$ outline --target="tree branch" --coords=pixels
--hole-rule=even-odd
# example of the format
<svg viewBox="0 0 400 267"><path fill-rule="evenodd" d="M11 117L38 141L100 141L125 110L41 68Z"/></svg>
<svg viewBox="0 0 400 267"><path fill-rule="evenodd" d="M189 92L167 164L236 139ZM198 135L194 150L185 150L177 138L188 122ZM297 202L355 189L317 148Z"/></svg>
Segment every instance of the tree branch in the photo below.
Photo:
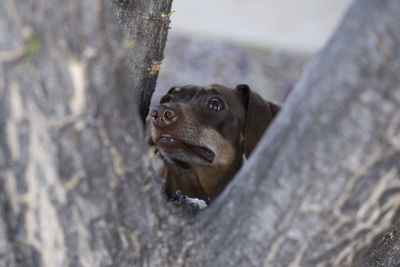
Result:
<svg viewBox="0 0 400 267"><path fill-rule="evenodd" d="M400 3L395 0L380 1L379 0L355 1L331 41L308 68L278 117L262 140L253 156L240 172L226 192L200 218L194 229L188 227L187 231L192 233L201 230L196 237L200 244L187 252L189 265L209 255L210 263L223 266L249 266L259 262L273 266L315 266L323 262L340 266L362 262L360 266L365 266L364 251L378 234L390 227L399 211L400 195L392 192L399 184L398 163L400 159L398 128L400 124L398 84L400 68L400 33L399 22Z"/></svg>
<svg viewBox="0 0 400 267"><path fill-rule="evenodd" d="M144 122L149 110L150 101L155 88L159 70L161 66L170 20L172 0L155 1L151 0L130 1L120 0L114 0L117 7L117 13L127 39L126 45L131 51L129 59L134 88L133 89L137 96L137 103L139 107L141 119Z"/></svg>

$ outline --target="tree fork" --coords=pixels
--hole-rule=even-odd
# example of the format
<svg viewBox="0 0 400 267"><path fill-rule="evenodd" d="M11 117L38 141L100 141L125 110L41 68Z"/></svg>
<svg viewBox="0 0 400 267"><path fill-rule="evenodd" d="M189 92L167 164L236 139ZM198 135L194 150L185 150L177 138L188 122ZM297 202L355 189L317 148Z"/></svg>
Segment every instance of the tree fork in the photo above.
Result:
<svg viewBox="0 0 400 267"><path fill-rule="evenodd" d="M400 3L396 0L356 0L332 39L310 65L281 112L250 159L221 197L203 211L192 213L166 202L161 183L152 171L143 140L143 120L162 56L167 24L164 20L157 29L150 15L169 14L170 1L114 1L115 10L108 1L24 1L3 0L0 4L0 26L4 30L0 39L0 266L159 266L163 265L212 266L285 266L346 265L365 266L368 257L372 265L395 264L399 257L390 252L396 250L397 228L381 238L377 237L398 220L400 200L398 163L400 158L399 114L400 32ZM122 25L125 37L121 33L117 21ZM144 103L139 115L138 103Z"/></svg>

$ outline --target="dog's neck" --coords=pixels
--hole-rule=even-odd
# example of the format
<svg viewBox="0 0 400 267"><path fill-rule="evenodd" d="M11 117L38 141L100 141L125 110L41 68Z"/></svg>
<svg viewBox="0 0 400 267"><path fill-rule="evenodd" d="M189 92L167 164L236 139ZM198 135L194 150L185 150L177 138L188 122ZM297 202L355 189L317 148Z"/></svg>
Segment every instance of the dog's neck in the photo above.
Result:
<svg viewBox="0 0 400 267"><path fill-rule="evenodd" d="M183 166L179 164L173 164L164 160L164 163L159 170L159 175L162 177L166 177L165 185L167 189L167 195L170 197L174 197L177 190L180 190L182 194L186 195L186 196L199 198L207 201L219 195L242 165L242 156L238 154L233 163L228 166L198 166L200 165L192 166Z"/></svg>

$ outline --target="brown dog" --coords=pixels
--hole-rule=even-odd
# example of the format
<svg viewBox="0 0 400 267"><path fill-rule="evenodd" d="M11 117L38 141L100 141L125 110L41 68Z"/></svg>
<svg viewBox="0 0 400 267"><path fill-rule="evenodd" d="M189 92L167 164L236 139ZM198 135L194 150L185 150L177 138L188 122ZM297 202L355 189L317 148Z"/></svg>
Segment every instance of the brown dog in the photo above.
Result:
<svg viewBox="0 0 400 267"><path fill-rule="evenodd" d="M213 84L205 87L191 85L171 88L168 93L161 98L160 103L151 110L147 120L147 139L150 144L155 144L163 160L163 165L158 171L160 176L166 179L165 185L168 197L172 198L178 190L184 195L194 198L199 198L207 201L221 193L225 187L242 165L243 153L247 158L254 149L265 130L280 109L278 105L265 101L256 93L252 92L247 85L238 85L234 90L220 85Z"/></svg>

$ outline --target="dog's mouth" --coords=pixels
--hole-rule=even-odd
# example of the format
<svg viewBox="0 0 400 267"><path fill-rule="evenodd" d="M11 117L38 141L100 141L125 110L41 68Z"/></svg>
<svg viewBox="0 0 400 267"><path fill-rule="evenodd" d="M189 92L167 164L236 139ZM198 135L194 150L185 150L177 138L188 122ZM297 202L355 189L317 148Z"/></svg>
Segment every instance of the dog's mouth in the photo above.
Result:
<svg viewBox="0 0 400 267"><path fill-rule="evenodd" d="M175 148L183 148L190 151L194 154L201 158L210 163L214 160L215 156L215 153L209 149L205 147L189 144L181 140L175 138L168 134L164 134L160 136L160 137L157 141L157 146L161 146Z"/></svg>

